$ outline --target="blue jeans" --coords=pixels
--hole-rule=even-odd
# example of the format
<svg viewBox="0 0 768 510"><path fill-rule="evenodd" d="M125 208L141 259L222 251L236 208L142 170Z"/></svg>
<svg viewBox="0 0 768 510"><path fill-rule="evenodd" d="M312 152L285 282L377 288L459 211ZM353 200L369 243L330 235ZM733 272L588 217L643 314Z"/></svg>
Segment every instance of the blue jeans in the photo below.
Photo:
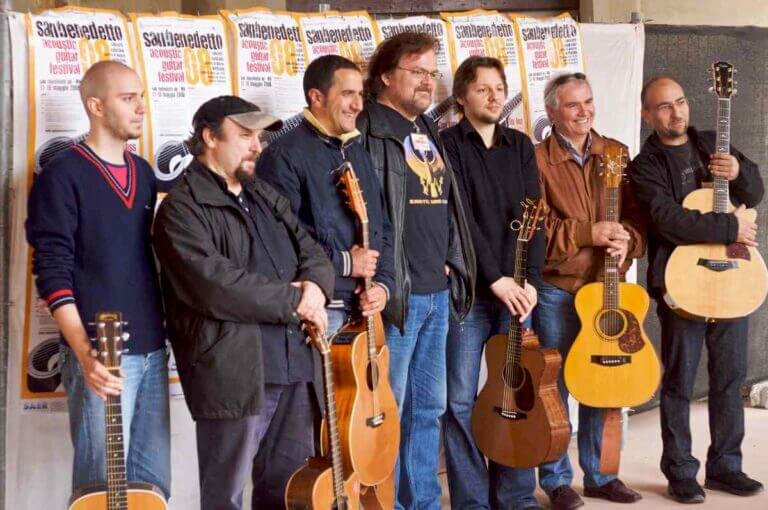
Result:
<svg viewBox="0 0 768 510"><path fill-rule="evenodd" d="M441 488L437 477L441 427L439 422L446 408L446 342L449 318L449 291L445 291L429 294L410 294L404 334L394 325L386 324L385 330L390 356L390 380L401 417L401 434L400 455L395 471L397 497L396 508L401 509L440 510Z"/></svg>
<svg viewBox="0 0 768 510"><path fill-rule="evenodd" d="M699 461L691 454L691 435L689 419L690 405L702 347L706 344L708 355L707 373L709 377L708 406L711 443L707 453L706 477L715 477L742 471L741 445L744 435L744 412L741 391L747 372L748 317L728 322L708 323L689 320L677 315L660 298L657 302L657 312L661 323L663 375L661 387L660 411L663 452L660 465L663 473L671 481L695 478L699 468Z"/></svg>
<svg viewBox="0 0 768 510"><path fill-rule="evenodd" d="M348 317L347 312L343 309L333 309L329 308L326 309L328 320L328 324L327 333L330 338L345 324Z"/></svg>
<svg viewBox="0 0 768 510"><path fill-rule="evenodd" d="M170 446L167 353L164 347L148 354L122 355L121 366L124 376L121 396L123 429L123 442L125 446L127 480L151 483L163 491L166 498L170 497ZM106 484L105 421L104 402L86 386L80 365L71 348L61 345L59 358L63 384L66 390L69 411L70 429L74 450L73 476L72 483L73 490L96 484Z"/></svg>
<svg viewBox="0 0 768 510"><path fill-rule="evenodd" d="M447 351L447 372L448 406L443 421L444 443L451 503L451 507L460 509L491 508L513 509L536 505L536 499L515 501L515 470L489 460L487 468L484 456L478 449L472 434L471 417L478 389L478 380L483 350L489 337L496 334L507 334L510 322L510 314L507 308L495 298L478 296L463 323L451 318Z"/></svg>
<svg viewBox="0 0 768 510"><path fill-rule="evenodd" d="M574 295L547 283L542 283L538 288L538 304L533 313L534 328L543 348L558 348L564 361L580 329L581 325L574 306ZM584 473L584 486L591 488L600 487L617 477L613 475L604 475L600 473L600 457L603 421L603 410L579 404L579 424L577 437L579 457L579 463ZM567 451L559 460L539 466L539 482L543 490L548 493L560 485L571 485L573 478L573 470ZM516 469L516 490L517 500L533 501L533 493L535 489L535 474L533 469ZM558 386L567 412L568 410L568 394L561 371Z"/></svg>

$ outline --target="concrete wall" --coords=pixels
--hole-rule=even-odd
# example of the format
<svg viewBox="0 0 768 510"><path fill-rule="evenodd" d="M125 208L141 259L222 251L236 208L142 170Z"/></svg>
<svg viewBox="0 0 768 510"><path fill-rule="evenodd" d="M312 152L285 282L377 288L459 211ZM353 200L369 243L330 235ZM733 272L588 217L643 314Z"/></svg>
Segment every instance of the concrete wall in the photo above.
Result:
<svg viewBox="0 0 768 510"><path fill-rule="evenodd" d="M581 0L581 17L583 22L618 23L629 21L631 11L640 11L647 22L656 24L679 25L757 26L768 27L768 2L764 0L733 0L726 2L717 0Z"/></svg>
<svg viewBox="0 0 768 510"><path fill-rule="evenodd" d="M64 4L86 7L112 8L127 12L144 12L177 11L192 14L207 14L215 12L219 9L235 9L252 7L258 5L274 9L285 9L286 4L285 0L152 0L73 0L69 1L63 0L10 0L11 10L19 12L49 8Z"/></svg>

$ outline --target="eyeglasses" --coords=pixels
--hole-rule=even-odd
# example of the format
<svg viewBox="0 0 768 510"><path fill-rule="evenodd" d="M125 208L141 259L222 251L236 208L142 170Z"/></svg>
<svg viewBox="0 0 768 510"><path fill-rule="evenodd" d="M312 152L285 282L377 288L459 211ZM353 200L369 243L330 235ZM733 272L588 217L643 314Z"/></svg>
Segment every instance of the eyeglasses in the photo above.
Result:
<svg viewBox="0 0 768 510"><path fill-rule="evenodd" d="M421 69L413 69L397 66L397 70L398 69L404 70L410 72L414 76L416 76L422 82L427 76L432 80L438 80L443 77L443 73L439 71L428 71Z"/></svg>
<svg viewBox="0 0 768 510"><path fill-rule="evenodd" d="M668 102L657 105L654 109L659 113L668 113L672 111L673 105L681 108L689 103L686 97L682 97L672 102Z"/></svg>

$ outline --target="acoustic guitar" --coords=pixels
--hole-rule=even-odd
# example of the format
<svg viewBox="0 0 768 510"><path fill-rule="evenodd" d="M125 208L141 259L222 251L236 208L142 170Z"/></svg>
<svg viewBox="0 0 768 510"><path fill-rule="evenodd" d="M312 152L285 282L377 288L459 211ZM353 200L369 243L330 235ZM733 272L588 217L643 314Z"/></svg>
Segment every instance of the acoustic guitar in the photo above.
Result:
<svg viewBox="0 0 768 510"><path fill-rule="evenodd" d="M660 378L660 366L656 353L643 328L643 323L649 307L648 293L639 285L620 281L618 259L606 253L604 260L605 274L604 281L584 285L575 296L575 309L581 321L581 329L566 358L564 366L564 375L566 386L575 399L588 406L600 408L616 408L640 405L650 399L658 386ZM603 156L603 172L606 188L606 221L619 222L619 189L627 162L627 154L623 147L616 145L608 145Z"/></svg>
<svg viewBox="0 0 768 510"><path fill-rule="evenodd" d="M360 486L356 473L352 472L345 478L340 446L334 385L334 374L330 343L327 338L308 322L304 326L309 339L320 352L323 360L323 374L326 404L326 429L330 446L330 457L310 457L305 465L295 472L288 481L285 495L286 509L291 510L356 510L360 508L359 500Z"/></svg>
<svg viewBox="0 0 768 510"><path fill-rule="evenodd" d="M700 244L682 245L675 248L668 261L665 272L666 302L678 314L693 320L715 321L735 319L749 315L763 303L768 292L768 274L764 260L756 248L739 243L727 244ZM714 81L713 89L718 98L717 117L716 153L726 154L730 153L730 108L731 96L735 93L733 77L734 67L726 62L716 62L710 68ZM729 213L735 209L729 198L729 183L725 177L714 177L712 187L693 190L683 201L683 207L703 213ZM752 209L747 211L750 221L755 221L756 211Z"/></svg>
<svg viewBox="0 0 768 510"><path fill-rule="evenodd" d="M337 393L342 456L346 472L355 472L363 485L370 486L380 484L393 472L399 451L400 427L397 404L389 380L389 352L385 342L384 329L380 313L372 316L352 318L334 337L331 349ZM366 206L358 179L350 163L346 162L338 169L341 188L347 199L347 204L358 220L360 245L369 250L369 223ZM371 289L374 284L370 278L366 278L362 283L366 290Z"/></svg>
<svg viewBox="0 0 768 510"><path fill-rule="evenodd" d="M77 491L70 499L69 510L167 510L167 504L160 489L151 484L136 482L127 482L123 441L123 428L120 395L108 395L105 405L105 429L107 480L106 486L96 486ZM128 333L124 333L121 312L101 312L96 314L94 325L96 329L96 354L99 360L111 374L119 376L123 344L128 338Z"/></svg>
<svg viewBox="0 0 768 510"><path fill-rule="evenodd" d="M361 487L361 495L360 499L364 510L390 510L394 508L395 502L394 470L384 481L373 486L365 486Z"/></svg>
<svg viewBox="0 0 768 510"><path fill-rule="evenodd" d="M492 336L486 343L487 382L477 397L472 416L472 432L479 449L487 458L505 466L523 468L533 467L560 458L567 448L570 436L569 421L556 384L562 360L556 349L541 349L537 337L532 330L524 329L519 321L519 316L513 316L507 333ZM543 216L543 202L528 199L523 203L524 211L522 220L513 223L519 230L516 245L514 280L521 287L525 287L528 244L533 237Z"/></svg>

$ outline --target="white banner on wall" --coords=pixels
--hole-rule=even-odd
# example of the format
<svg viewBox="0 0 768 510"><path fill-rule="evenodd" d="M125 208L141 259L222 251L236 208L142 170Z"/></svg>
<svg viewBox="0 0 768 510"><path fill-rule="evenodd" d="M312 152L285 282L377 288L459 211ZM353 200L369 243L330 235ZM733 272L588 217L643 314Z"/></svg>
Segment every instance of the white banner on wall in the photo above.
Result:
<svg viewBox="0 0 768 510"><path fill-rule="evenodd" d="M301 111L306 104L303 92L303 75L307 65L297 19L289 12L273 12L265 8L257 7L249 10L222 11L222 15L229 21L234 40L234 93L256 104L263 110L281 119L285 119Z"/></svg>
<svg viewBox="0 0 768 510"><path fill-rule="evenodd" d="M164 185L159 188L165 191L181 173L190 159L182 142L190 136L192 116L200 105L213 97L232 94L231 64L224 18L217 16L189 16L170 12L157 15L135 14L131 16L134 24L141 70L145 79L147 112L146 133L147 147L143 154L154 167L158 178Z"/></svg>
<svg viewBox="0 0 768 510"><path fill-rule="evenodd" d="M22 397L28 374L25 364L25 325L34 311L25 309L29 255L24 235L27 195L32 174L29 170L34 161L38 121L30 108L29 93L31 60L27 45L28 32L24 14L13 13L9 19L12 32L13 144L13 160L10 240L11 244L10 283L12 304L9 317L10 332L6 426L6 477L5 498L6 508L17 510L37 510L41 508L64 508L70 493L72 453L66 413L41 412L43 402L57 402L60 408L64 407L64 398L36 399ZM597 127L603 133L627 143L634 154L639 144L639 88L642 82L643 25L581 25L581 36L597 107ZM194 427L183 399L171 400L172 496L169 507L173 510L192 510L199 508ZM177 15L159 17L174 20L167 26L170 33L223 34L224 19L192 18L200 23L194 31L187 29L188 20ZM177 113L173 108L152 111L152 119L163 125L174 123L185 139L189 132L191 114L198 108L196 104L189 107L188 118L166 117ZM73 118L68 136L84 133L88 126ZM178 64L167 63L164 71L161 63L155 72L178 72ZM244 49L231 46L229 54L233 63ZM39 365L55 373L57 368L54 359ZM97 10L88 10L89 25L98 19ZM196 61L187 60L186 64L192 73ZM147 75L147 92L153 84L152 76ZM59 58L60 64L72 61L70 56ZM221 74L229 72L229 64L222 64ZM166 87L158 78L154 80L156 87ZM211 94L231 93L229 87ZM184 73L184 53L182 49L181 69ZM149 149L145 142L142 147L145 154ZM41 321L47 316L40 308ZM297 102L304 104L302 92ZM132 33L133 26L128 24L128 33ZM188 58L198 54L187 52ZM154 26L144 31L156 31ZM193 101L195 96L191 94L187 98ZM157 153L156 136L153 144Z"/></svg>
<svg viewBox="0 0 768 510"><path fill-rule="evenodd" d="M522 16L514 16L517 30L522 58L523 83L525 87L528 115L528 124L525 130L537 143L548 135L551 129L544 105L544 88L549 79L555 75L570 72L584 72L584 66L581 47L581 40L578 24L567 14L553 18L540 19Z"/></svg>

